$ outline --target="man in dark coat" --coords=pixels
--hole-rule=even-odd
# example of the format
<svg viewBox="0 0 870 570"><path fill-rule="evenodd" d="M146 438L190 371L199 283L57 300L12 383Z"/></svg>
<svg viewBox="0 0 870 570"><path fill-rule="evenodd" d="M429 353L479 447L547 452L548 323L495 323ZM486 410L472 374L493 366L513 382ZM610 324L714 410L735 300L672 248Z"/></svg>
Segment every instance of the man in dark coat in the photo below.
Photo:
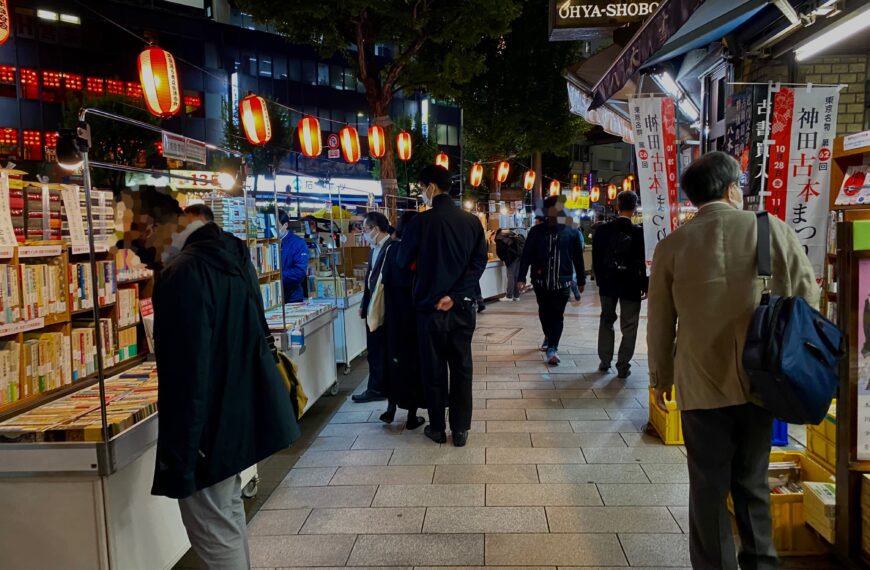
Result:
<svg viewBox="0 0 870 570"><path fill-rule="evenodd" d="M153 298L155 311L154 334L159 383L157 459L152 493L178 499L182 516L192 547L210 568L246 568L250 566L239 472L288 446L300 436L292 406L267 341L266 325L256 275L245 243L211 223L192 221L173 241L180 249L174 256L163 256L164 268L157 279ZM180 209L170 197L146 199L143 226L176 225Z"/></svg>
<svg viewBox="0 0 870 570"><path fill-rule="evenodd" d="M617 318L616 307L620 307L620 325L622 336L616 366L619 378L627 378L630 374L630 362L634 354L642 301L646 296L648 281L646 272L643 228L632 223L632 217L638 205L638 195L631 191L620 192L617 198L618 218L598 227L593 239L593 269L598 286L602 310L599 329L598 350L600 361L599 371L605 372L610 369L615 343L614 324Z"/></svg>

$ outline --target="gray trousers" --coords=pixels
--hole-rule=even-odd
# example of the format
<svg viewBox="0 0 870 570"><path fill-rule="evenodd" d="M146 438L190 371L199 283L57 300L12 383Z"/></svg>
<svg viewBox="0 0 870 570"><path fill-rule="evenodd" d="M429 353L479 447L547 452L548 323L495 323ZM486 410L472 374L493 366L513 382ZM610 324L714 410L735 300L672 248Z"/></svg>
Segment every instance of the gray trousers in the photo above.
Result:
<svg viewBox="0 0 870 570"><path fill-rule="evenodd" d="M506 264L506 298L510 299L519 298L519 293L517 288L518 280L518 272L520 264L520 260L518 259L509 265Z"/></svg>
<svg viewBox="0 0 870 570"><path fill-rule="evenodd" d="M641 306L641 301L635 301L605 296L600 296L602 310L600 320L598 342L598 352L601 363L610 364L613 357L615 341L614 323L617 319L617 303L620 309L619 315L622 338L618 353L616 366L619 371L628 371L635 351Z"/></svg>
<svg viewBox="0 0 870 570"><path fill-rule="evenodd" d="M246 520L241 490L241 476L235 475L210 487L203 489L184 499L179 500L181 516L193 549L210 570L248 570L250 566L250 555L248 545Z"/></svg>
<svg viewBox="0 0 870 570"><path fill-rule="evenodd" d="M690 487L689 521L690 529L690 553L692 568L696 570L736 570L739 564L743 570L770 570L778 567L778 560L772 540L768 470L773 418L770 412L752 404L724 408L683 411L681 415L688 460ZM726 500L730 491L732 497L742 551L737 557Z"/></svg>

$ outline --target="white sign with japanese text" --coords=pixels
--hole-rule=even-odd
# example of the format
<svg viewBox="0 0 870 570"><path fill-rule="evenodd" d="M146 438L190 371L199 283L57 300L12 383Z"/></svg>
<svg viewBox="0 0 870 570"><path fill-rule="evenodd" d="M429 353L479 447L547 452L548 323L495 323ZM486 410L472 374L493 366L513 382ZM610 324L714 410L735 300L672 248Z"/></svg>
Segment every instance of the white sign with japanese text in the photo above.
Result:
<svg viewBox="0 0 870 570"><path fill-rule="evenodd" d="M651 266L656 244L676 229L679 224L675 106L674 99L665 97L648 97L628 100L634 136L640 194L643 211L643 224L647 269Z"/></svg>
<svg viewBox="0 0 870 570"><path fill-rule="evenodd" d="M0 246L8 247L17 245L17 242L12 221L10 203L10 186L9 177L7 172L0 172Z"/></svg>
<svg viewBox="0 0 870 570"><path fill-rule="evenodd" d="M186 138L182 136L163 131L162 136L163 156L168 159L173 159L183 161L186 159Z"/></svg>
<svg viewBox="0 0 870 570"><path fill-rule="evenodd" d="M773 95L773 110L771 119L767 190L764 208L793 227L813 266L818 280L822 279L825 261L830 188L830 173L834 141L836 134L839 87L790 88L782 87Z"/></svg>

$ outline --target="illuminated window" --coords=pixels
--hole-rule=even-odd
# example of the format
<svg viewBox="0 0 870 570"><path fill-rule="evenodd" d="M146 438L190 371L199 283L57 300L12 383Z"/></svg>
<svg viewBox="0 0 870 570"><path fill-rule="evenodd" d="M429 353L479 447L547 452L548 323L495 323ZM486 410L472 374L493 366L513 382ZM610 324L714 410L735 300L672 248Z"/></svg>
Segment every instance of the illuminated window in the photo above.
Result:
<svg viewBox="0 0 870 570"><path fill-rule="evenodd" d="M124 82L119 80L107 79L106 82L106 90L110 95L114 95L123 96L125 92Z"/></svg>
<svg viewBox="0 0 870 570"><path fill-rule="evenodd" d="M155 142L154 145L156 149L157 153L158 156L162 157L163 155L163 147L162 142Z"/></svg>
<svg viewBox="0 0 870 570"><path fill-rule="evenodd" d="M143 94L141 86L139 83L131 82L126 82L126 96L132 98L142 98Z"/></svg>
<svg viewBox="0 0 870 570"><path fill-rule="evenodd" d="M24 160L43 160L42 137L40 131L26 130L22 130L22 136L24 147Z"/></svg>
<svg viewBox="0 0 870 570"><path fill-rule="evenodd" d="M43 71L43 87L51 89L59 89L61 85L61 73L52 71Z"/></svg>
<svg viewBox="0 0 870 570"><path fill-rule="evenodd" d="M101 95L105 92L104 81L100 78L88 77L86 80L86 88L88 93L94 95Z"/></svg>
<svg viewBox="0 0 870 570"><path fill-rule="evenodd" d="M39 86L38 73L32 69L22 68L20 71L20 77L22 97L26 99L38 99L39 95Z"/></svg>
<svg viewBox="0 0 870 570"><path fill-rule="evenodd" d="M81 75L63 73L64 83L65 90L81 91L83 86L83 81Z"/></svg>
<svg viewBox="0 0 870 570"><path fill-rule="evenodd" d="M0 128L0 145L7 146L17 146L18 142L18 133L17 129L11 128Z"/></svg>
<svg viewBox="0 0 870 570"><path fill-rule="evenodd" d="M56 148L58 136L58 132L53 132L47 131L44 133L45 141L45 146L48 148Z"/></svg>
<svg viewBox="0 0 870 570"><path fill-rule="evenodd" d="M188 112L195 110L201 106L201 101L200 97L196 96L185 96L184 99L185 106L187 107Z"/></svg>
<svg viewBox="0 0 870 570"><path fill-rule="evenodd" d="M14 66L0 66L0 83L15 83L16 69Z"/></svg>

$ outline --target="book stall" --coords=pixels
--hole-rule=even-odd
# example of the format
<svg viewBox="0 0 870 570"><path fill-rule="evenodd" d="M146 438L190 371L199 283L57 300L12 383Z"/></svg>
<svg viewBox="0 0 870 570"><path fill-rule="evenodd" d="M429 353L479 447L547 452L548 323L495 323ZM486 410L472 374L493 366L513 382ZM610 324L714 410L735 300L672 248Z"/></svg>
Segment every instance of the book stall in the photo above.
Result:
<svg viewBox="0 0 870 570"><path fill-rule="evenodd" d="M472 200L467 200L462 206L477 217L483 226L487 241L487 263L480 280L480 291L483 299L489 300L503 297L507 291L507 277L505 264L496 255L495 235L499 229L510 229L522 234L526 234L533 218L528 212L523 200L512 201L498 200L491 200L485 203L485 210L481 209L479 204ZM516 194L514 190L502 190L497 197L501 198L503 192L506 196Z"/></svg>

